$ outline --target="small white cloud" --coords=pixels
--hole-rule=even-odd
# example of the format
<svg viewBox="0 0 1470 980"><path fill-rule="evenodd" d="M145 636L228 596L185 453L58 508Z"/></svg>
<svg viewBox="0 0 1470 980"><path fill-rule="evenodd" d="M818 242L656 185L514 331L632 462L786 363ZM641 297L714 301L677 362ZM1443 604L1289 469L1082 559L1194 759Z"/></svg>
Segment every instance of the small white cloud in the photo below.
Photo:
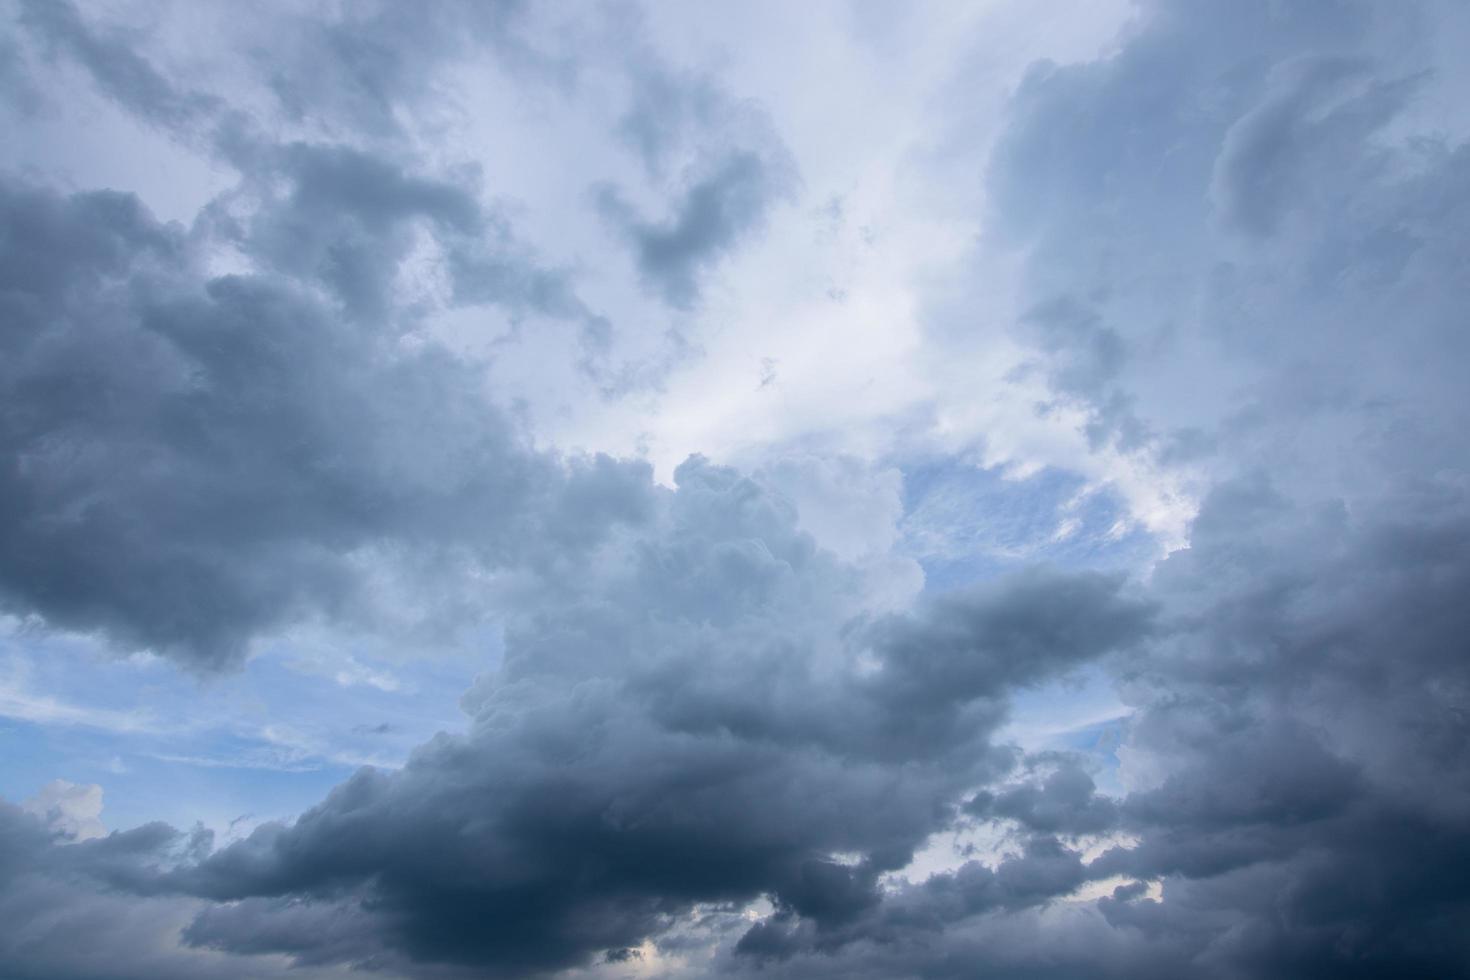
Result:
<svg viewBox="0 0 1470 980"><path fill-rule="evenodd" d="M350 661L335 673L334 679L338 685L346 687L360 685L369 686L385 692L394 692L399 690L400 686L398 679L389 672L368 667L354 660Z"/></svg>
<svg viewBox="0 0 1470 980"><path fill-rule="evenodd" d="M36 795L20 803L21 809L42 819L53 832L76 841L105 837L108 832L100 819L103 803L103 788L96 784L76 784L58 778L47 784Z"/></svg>

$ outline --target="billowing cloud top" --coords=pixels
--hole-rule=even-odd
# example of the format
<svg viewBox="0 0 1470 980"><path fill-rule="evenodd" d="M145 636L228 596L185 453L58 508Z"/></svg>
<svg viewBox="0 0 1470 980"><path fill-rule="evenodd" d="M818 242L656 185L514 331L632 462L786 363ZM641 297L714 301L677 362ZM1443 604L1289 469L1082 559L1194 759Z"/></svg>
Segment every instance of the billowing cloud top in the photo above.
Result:
<svg viewBox="0 0 1470 980"><path fill-rule="evenodd" d="M0 156L0 733L0 956L10 978L307 977L1446 977L1470 975L1470 660L1470 400L1464 396L1470 251L1470 12L1448 0L1385 6L1352 0L713 8L452 3L254 7L15 0L0 7L0 113L14 138Z"/></svg>

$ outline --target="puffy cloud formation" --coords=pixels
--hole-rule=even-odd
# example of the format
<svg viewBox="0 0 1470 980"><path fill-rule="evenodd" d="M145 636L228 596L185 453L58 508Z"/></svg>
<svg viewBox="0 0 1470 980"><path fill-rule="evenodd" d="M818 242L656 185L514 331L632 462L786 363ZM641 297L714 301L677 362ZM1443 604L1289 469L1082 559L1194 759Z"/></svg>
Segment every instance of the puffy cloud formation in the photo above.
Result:
<svg viewBox="0 0 1470 980"><path fill-rule="evenodd" d="M496 561L551 541L577 550L609 521L639 519L646 466L603 459L562 465L530 450L511 422L483 402L478 373L436 345L418 345L366 315L377 306L376 291L402 258L399 224L421 214L481 227L475 204L450 187L412 179L354 152L297 146L284 150L292 192L280 206L257 211L241 243L272 266L316 273L205 276L187 230L154 221L133 196L93 191L67 197L19 183L3 186L5 342L5 536L0 587L12 609L70 629L102 630L121 647L145 647L205 669L237 663L253 634L293 617L336 614L362 602L363 565L426 557ZM335 305L311 286L336 293Z"/></svg>
<svg viewBox="0 0 1470 980"><path fill-rule="evenodd" d="M793 529L790 513L739 474L695 460L679 470L679 489L659 510L653 529L596 557L587 572L566 576L546 598L528 595L509 623L505 665L469 693L475 723L465 737L443 736L420 749L400 773L362 772L290 827L267 826L176 878L175 888L234 903L199 919L185 935L190 942L222 948L259 949L259 936L290 927L302 904L346 907L360 930L336 955L452 963L509 974L583 964L594 955L638 946L701 903L742 904L763 895L821 929L840 924L881 903L878 877L906 865L919 845L948 819L961 792L1009 766L1009 754L988 743L1012 685L1034 682L1137 637L1151 621L1148 608L1122 595L1116 578L1045 573L841 634L864 605L858 577Z"/></svg>
<svg viewBox="0 0 1470 980"><path fill-rule="evenodd" d="M1113 575L1037 571L907 613L864 619L872 605L862 570L815 547L786 503L735 472L694 458L679 469L676 493L646 488L648 522L616 532L544 581L525 583L507 623L506 661L465 697L475 723L465 736L440 735L396 773L363 770L289 827L271 824L197 862L166 868L128 864L115 887L229 903L206 909L182 933L187 945L245 953L284 952L304 960L414 970L414 963L508 974L578 965L640 945L701 905L737 907L765 895L815 929L837 928L883 902L878 878L909 863L920 844L951 820L965 790L1010 769L1013 753L991 743L1009 692L1136 641L1148 631L1154 614ZM90 875L109 868L77 854ZM177 835L157 825L160 846ZM761 949L758 933L741 948Z"/></svg>
<svg viewBox="0 0 1470 980"><path fill-rule="evenodd" d="M0 802L0 973L17 977L519 976L1002 977L1356 977L1464 975L1470 962L1469 771L1470 493L1463 380L1470 120L1458 106L1470 21L1453 3L1146 2L1109 47L1024 69L984 153L961 136L913 151L920 182L953 180L956 153L984 229L922 312L935 363L972 352L962 308L1003 268L1017 309L994 341L1026 352L1009 383L1043 385L1039 416L1075 420L1090 451L1179 478L1200 495L1185 547L1146 564L1017 561L967 583L931 589L905 542L947 530L916 526L903 455L865 461L800 432L737 465L690 455L661 483L646 459L546 445L543 414L496 391L498 365L557 361L548 386L585 382L610 409L653 394L681 362L716 284L801 204L808 163L770 105L737 97L719 71L673 62L655 28L623 6L576 18L515 4L254 11L212 68L65 2L13 4L0 79L62 79L7 86L6 113L31 121L78 85L160 146L204 160L219 181L186 221L159 219L135 192L65 188L35 173L0 176L0 603L37 629L90 635L114 657L146 652L219 683L295 626L413 638L493 622L501 642L461 701L467 726L427 740L399 767L361 768L297 817L224 836L157 823L106 833L100 787L57 780L19 807ZM505 160L443 136L459 86L495 98L479 71L577 133L543 164L584 168L543 217L499 195ZM1016 694L1059 691L1099 676L1120 701L1106 723L1040 746L1010 737ZM941 85L936 132L968 134L976 104ZM911 36L865 21L856 34L886 58ZM774 364L755 351L751 388L777 387ZM592 118L609 161L577 143ZM925 405L939 429L964 406Z"/></svg>

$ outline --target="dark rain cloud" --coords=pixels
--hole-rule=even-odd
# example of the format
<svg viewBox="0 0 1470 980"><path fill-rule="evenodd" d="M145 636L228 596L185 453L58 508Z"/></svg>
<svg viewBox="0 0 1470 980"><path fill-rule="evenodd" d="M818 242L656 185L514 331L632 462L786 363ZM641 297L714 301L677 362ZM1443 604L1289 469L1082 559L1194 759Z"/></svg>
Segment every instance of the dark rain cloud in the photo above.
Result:
<svg viewBox="0 0 1470 980"><path fill-rule="evenodd" d="M57 824L0 801L0 913L6 926L0 930L0 960L6 977L16 980L146 980L150 978L227 980L241 975L239 958L200 953L180 955L176 936L200 910L197 900L139 896L158 875L209 850L208 833L182 833L158 823L97 839L76 841ZM287 972L268 962L255 961L248 972L251 977L276 977ZM290 974L323 980L332 974L305 967Z"/></svg>
<svg viewBox="0 0 1470 980"><path fill-rule="evenodd" d="M1027 830L1043 834L1065 833L1071 835L1100 834L1114 829L1118 821L1117 805L1113 800L1098 793L1094 779L1076 760L1064 757L1043 777L1001 790L980 792L964 805L967 812L981 819L1014 821Z"/></svg>
<svg viewBox="0 0 1470 980"><path fill-rule="evenodd" d="M196 975L179 958L208 955L213 975L259 975L278 953L305 970L355 967L408 976L515 976L631 960L641 944L711 954L710 969L758 977L1367 977L1464 975L1470 931L1470 781L1466 775L1470 553L1462 367L1468 156L1452 139L1390 140L1431 78L1414 32L1433 26L1434 5L1412 5L1388 41L1369 5L1325 2L1150 4L1117 52L1080 66L1036 66L1020 90L989 175L997 231L1029 246L1022 330L1061 393L1092 411L1095 442L1142 454L1170 446L1177 386L1224 403L1198 423L1214 481L1189 538L1142 586L1115 575L1039 569L926 601L907 613L873 612L864 569L815 546L785 498L740 473L694 456L660 489L644 464L538 454L483 399L476 370L435 347L403 344L384 279L405 260L411 229L431 229L465 295L583 314L550 274L495 250L497 222L471 187L358 148L310 143L249 145L262 176L191 229L155 222L130 195L0 184L0 395L0 595L10 610L209 668L239 661L252 637L304 616L361 620L361 561L467 561L517 570L504 611L505 660L464 695L469 731L433 738L398 771L361 770L291 824L268 824L227 847L160 825L75 843L0 805L0 913L0 953L13 976ZM765 151L725 147L675 167L676 145L636 121L624 128L653 178L683 182L666 219L645 220L613 189L601 201L654 289L676 306L694 303L702 275L765 220L787 179ZM1130 791L1105 797L1084 759L997 744L1013 692L1101 663L1132 708L1119 754ZM194 111L136 64L44 9L42 30L103 81L176 123ZM941 831L997 830L1010 851L911 883L892 876ZM396 53L348 48L323 68L319 105L358 67L408 90L416 76ZM370 132L391 131L395 94L355 93L339 117ZM228 239L261 267L251 275L210 277L199 235ZM707 105L651 87L634 101L699 123ZM162 953L142 936L181 936L185 948ZM772 910L752 924L746 903L764 898ZM1172 354L1222 350L1205 366Z"/></svg>
<svg viewBox="0 0 1470 980"><path fill-rule="evenodd" d="M1010 768L1011 755L988 744L1014 686L1041 681L1147 630L1149 613L1114 580L1040 572L871 631L844 629L853 573L797 531L789 507L734 472L694 461L679 470L679 491L664 500L652 528L593 561L596 572L568 575L543 596L529 595L506 629L506 663L466 700L476 719L467 737L442 736L419 750L401 773L362 772L289 827L270 825L169 880L172 888L235 904L212 909L190 928L188 940L213 947L260 951L260 937L286 928L299 903L343 908L363 933L331 956L445 963L510 975L577 965L663 934L697 903L741 903L770 894L785 921L823 932L842 929L883 903L877 876L905 865L929 834L948 823L965 788ZM1027 664L976 673L952 690L934 687L910 652L914 638L932 630L947 637L933 662ZM860 655L877 656L892 683L917 675L900 702L860 675ZM1006 872L997 888L1018 890L1022 904L1052 894L1017 869Z"/></svg>
<svg viewBox="0 0 1470 980"><path fill-rule="evenodd" d="M1470 623L1460 597L1470 585L1470 512L1462 491L1440 491L1388 501L1369 514L1307 513L1259 487L1223 489L1205 505L1191 547L1162 563L1151 595L1163 604L1159 631L1124 657L1124 690L1137 706L1124 749L1149 782L1118 800L1100 795L1090 775L1065 756L1045 758L965 803L968 816L1010 828L1020 849L994 867L975 863L893 891L845 922L824 928L778 913L732 949L733 970L775 976L1133 976L1288 977L1457 976L1469 959L1470 902L1455 871L1470 855L1470 786L1461 763L1470 725L1462 705L1470 687L1463 640ZM1128 882L1094 903L1051 904L1084 884L1118 876ZM1085 862L1080 844L1102 833L1125 839ZM1161 901L1145 894L1150 880L1163 888Z"/></svg>
<svg viewBox="0 0 1470 980"><path fill-rule="evenodd" d="M852 618L862 607L859 571L813 546L786 502L734 471L693 459L636 533L608 535L579 562L522 594L507 623L505 663L465 697L474 721L469 734L434 738L398 772L361 771L290 825L271 824L204 858L209 843L157 824L134 833L147 847L119 834L65 853L70 867L109 890L145 896L147 902L207 901L182 932L189 948L242 955L282 953L301 965L342 964L416 975L524 975L603 960L670 932L696 906L731 906L770 895L778 912L739 943L742 957L758 955L778 935L814 936L836 948L865 922L937 914L946 920L995 908L1029 908L1085 880L1077 853L1040 837L994 874L977 865L928 886L922 911L892 912L878 883L881 875L905 865L928 836L951 823L968 788L1010 770L1014 753L990 743L1014 687L1039 682L1146 634L1152 614L1114 578L1039 571L870 626ZM861 666L872 660L905 697L894 699ZM944 636L923 665L915 652L925 636ZM935 670L964 680L950 687L931 683Z"/></svg>
<svg viewBox="0 0 1470 980"><path fill-rule="evenodd" d="M1462 707L1470 680L1461 652L1470 620L1457 597L1470 582L1464 548L1470 520L1463 491L1440 491L1398 497L1371 514L1313 514L1252 496L1222 494L1206 506L1193 549L1164 564L1162 588L1182 597L1181 634L1143 668L1136 683L1149 691L1133 737L1158 755L1166 773L1158 786L1133 793L1120 806L1123 823L1141 838L1136 848L1111 851L1098 860L1098 873L1116 871L1165 881L1163 906L1146 903L1129 912L1130 919L1167 929L1174 901L1224 920L1219 944L1198 954L1219 972L1277 976L1456 975L1470 952L1463 939L1470 914L1462 887L1442 870L1463 863L1470 848L1463 826L1470 809L1470 788L1459 762L1470 727ZM1208 594L1208 610L1189 608Z"/></svg>

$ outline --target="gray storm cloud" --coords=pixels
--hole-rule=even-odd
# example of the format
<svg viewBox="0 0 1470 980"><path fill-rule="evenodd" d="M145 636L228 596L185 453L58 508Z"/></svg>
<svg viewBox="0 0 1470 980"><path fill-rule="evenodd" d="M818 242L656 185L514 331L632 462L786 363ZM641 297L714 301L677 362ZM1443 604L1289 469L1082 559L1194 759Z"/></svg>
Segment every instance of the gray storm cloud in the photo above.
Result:
<svg viewBox="0 0 1470 980"><path fill-rule="evenodd" d="M780 205L800 199L801 167L770 115L709 75L657 61L627 27L608 33L638 56L597 61L583 34L536 37L520 4L261 12L282 38L235 61L248 92L169 67L100 10L34 2L11 5L0 71L13 112L32 119L59 63L152 130L209 158L232 182L187 224L160 220L122 189L62 189L33 174L0 177L0 605L25 621L93 636L118 656L146 650L225 684L259 642L302 622L373 631L382 576L433 620L496 620L505 654L462 697L467 730L436 735L396 770L363 768L290 823L269 822L231 843L157 822L97 838L0 801L0 974L19 977L517 976L630 969L652 946L667 977L1455 977L1470 971L1469 861L1470 429L1464 385L1470 143L1432 121L1458 66L1438 35L1467 28L1451 4L1148 2L1103 56L1030 68L1009 101L995 150L966 171L986 186L986 249L1018 254L1020 313L1011 329L1058 401L1080 411L1093 449L1192 467L1205 492L1187 544L1142 575L1038 565L908 602L882 600L891 568L821 546L772 476L691 456L661 485L647 461L548 449L514 411L486 399L484 364L434 337L402 284L429 250L449 309L489 308L522 329L568 329L604 398L658 387L607 353L623 326L591 300L575 264L543 258L483 168L451 166L415 143L404 120L432 108L441 79L478 53L495 59L551 106L570 106L613 73L627 98L606 129L632 165L568 191L663 312L688 317L723 264L761 241ZM1004 735L1013 697L1089 668L1106 674L1131 713L1120 729L1121 790L1080 750L1022 750ZM911 879L914 858L945 835L986 832L1008 846ZM944 118L963 130L970 103L951 94Z"/></svg>

